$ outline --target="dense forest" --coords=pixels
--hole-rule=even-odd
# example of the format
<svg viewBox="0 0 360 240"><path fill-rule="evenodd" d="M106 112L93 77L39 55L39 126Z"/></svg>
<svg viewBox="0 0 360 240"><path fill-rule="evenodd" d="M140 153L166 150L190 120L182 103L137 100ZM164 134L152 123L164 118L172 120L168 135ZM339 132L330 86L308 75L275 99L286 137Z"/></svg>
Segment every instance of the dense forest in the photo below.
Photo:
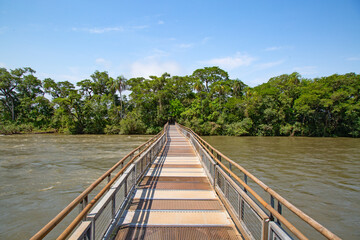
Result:
<svg viewBox="0 0 360 240"><path fill-rule="evenodd" d="M76 134L153 134L158 132L167 121L172 119L191 128L201 135L262 136L337 136L360 137L360 75L353 73L310 79L303 78L296 72L271 78L268 82L252 88L237 79L230 79L227 72L217 67L207 67L195 70L191 76L171 76L165 72L162 76L150 76L149 79L141 78L126 79L122 76L113 78L106 72L95 71L89 78L74 84L67 81L57 82L49 78L41 80L36 77L33 68L20 68L12 70L0 67L0 133L5 134L37 132L54 132Z"/></svg>

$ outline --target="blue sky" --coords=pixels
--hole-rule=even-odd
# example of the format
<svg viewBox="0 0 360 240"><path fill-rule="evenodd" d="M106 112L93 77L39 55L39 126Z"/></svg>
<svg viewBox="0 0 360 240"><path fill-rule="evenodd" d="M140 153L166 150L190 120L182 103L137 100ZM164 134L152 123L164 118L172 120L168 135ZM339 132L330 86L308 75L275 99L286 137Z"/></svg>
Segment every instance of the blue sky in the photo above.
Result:
<svg viewBox="0 0 360 240"><path fill-rule="evenodd" d="M222 1L218 0L198 1L148 1L144 0L122 1L92 1L70 0L22 1L14 0L10 1L0 0L0 67L11 69L28 66L37 71L36 75L41 79L50 77L57 81L70 81L74 83L89 77L95 70L106 71L113 77L123 75L127 78L152 75L160 75L166 71L174 75L186 75L206 66L218 66L229 72L230 78L239 79L251 86L255 86L281 74L297 71L304 77L312 78L330 75L336 73L360 72L360 0L343 0L281 1L276 0L260 1Z"/></svg>

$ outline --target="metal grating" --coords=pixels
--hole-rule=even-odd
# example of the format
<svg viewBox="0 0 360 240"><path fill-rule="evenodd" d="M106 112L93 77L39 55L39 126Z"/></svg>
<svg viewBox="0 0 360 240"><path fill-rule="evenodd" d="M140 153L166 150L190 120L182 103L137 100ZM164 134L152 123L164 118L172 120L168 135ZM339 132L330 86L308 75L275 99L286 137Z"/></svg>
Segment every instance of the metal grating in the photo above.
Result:
<svg viewBox="0 0 360 240"><path fill-rule="evenodd" d="M210 200L164 200L142 199L134 199L130 206L129 210L150 210L148 209L155 210L224 210L218 199L214 199Z"/></svg>
<svg viewBox="0 0 360 240"><path fill-rule="evenodd" d="M206 177L180 177L174 176L174 177L156 176L145 176L142 181L141 184L149 184L153 181L158 181L158 182L162 181L169 182L200 182L209 183L209 182Z"/></svg>
<svg viewBox="0 0 360 240"><path fill-rule="evenodd" d="M199 164L163 164L159 163L161 164L154 164L150 167L153 168L201 168L203 167Z"/></svg>
<svg viewBox="0 0 360 240"><path fill-rule="evenodd" d="M209 183L193 182L166 182L160 181L162 182L153 182L149 184L145 184L141 185L138 186L139 189L166 189L171 190L169 189L188 190L194 189L199 190L210 190L212 189Z"/></svg>
<svg viewBox="0 0 360 240"><path fill-rule="evenodd" d="M120 229L115 239L116 240L131 240L135 239L152 240L166 239L177 240L183 239L210 240L217 240L221 239L226 240L233 240L238 239L233 228L229 227L152 227L146 226L148 227L124 227Z"/></svg>

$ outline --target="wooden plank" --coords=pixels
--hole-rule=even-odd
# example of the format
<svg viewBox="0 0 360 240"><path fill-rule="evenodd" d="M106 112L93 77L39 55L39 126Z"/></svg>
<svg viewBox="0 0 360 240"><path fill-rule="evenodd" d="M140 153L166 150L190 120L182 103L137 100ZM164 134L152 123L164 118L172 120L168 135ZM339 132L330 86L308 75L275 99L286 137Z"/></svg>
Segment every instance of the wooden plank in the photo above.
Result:
<svg viewBox="0 0 360 240"><path fill-rule="evenodd" d="M170 126L169 132L168 141L164 148L152 165L137 188L131 203L128 209L120 219L120 229L124 229L125 226L137 226L131 230L138 237L145 226L147 228L152 227L167 226L164 231L169 232L169 236L177 231L177 227L181 227L185 230L184 236L188 234L185 232L194 230L193 234L205 233L208 231L216 235L216 231L221 231L225 229L224 236L232 236L232 239L239 239L240 235L236 229L235 225L212 187L199 158L189 140L182 135L174 126ZM121 236L127 236L122 230L118 232L116 239L127 239ZM202 226L202 228L196 230L194 227ZM139 239L146 239L145 235ZM187 228L192 226L191 230ZM206 234L203 236L211 236Z"/></svg>

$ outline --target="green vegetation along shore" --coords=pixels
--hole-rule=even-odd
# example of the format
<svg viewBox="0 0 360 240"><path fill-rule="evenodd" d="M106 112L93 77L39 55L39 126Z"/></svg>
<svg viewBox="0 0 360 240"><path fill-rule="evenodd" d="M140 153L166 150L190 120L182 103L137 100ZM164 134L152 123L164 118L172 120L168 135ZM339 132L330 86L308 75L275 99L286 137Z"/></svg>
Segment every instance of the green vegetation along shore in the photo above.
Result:
<svg viewBox="0 0 360 240"><path fill-rule="evenodd" d="M153 134L158 132L167 121L174 120L191 128L201 135L264 136L327 136L360 137L360 75L353 73L310 79L303 78L296 72L271 78L268 82L252 88L237 79L230 79L227 72L217 67L206 67L195 70L191 76L171 76L165 72L162 76L152 76L148 79L142 78L133 78L128 80L121 76L114 78L110 77L107 72L96 71L87 79L79 82L75 85L67 81L57 82L49 78L41 80L36 77L33 68L20 68L12 70L0 67L0 134L43 132L54 132L76 134ZM124 90L130 90L128 96L124 95Z"/></svg>

